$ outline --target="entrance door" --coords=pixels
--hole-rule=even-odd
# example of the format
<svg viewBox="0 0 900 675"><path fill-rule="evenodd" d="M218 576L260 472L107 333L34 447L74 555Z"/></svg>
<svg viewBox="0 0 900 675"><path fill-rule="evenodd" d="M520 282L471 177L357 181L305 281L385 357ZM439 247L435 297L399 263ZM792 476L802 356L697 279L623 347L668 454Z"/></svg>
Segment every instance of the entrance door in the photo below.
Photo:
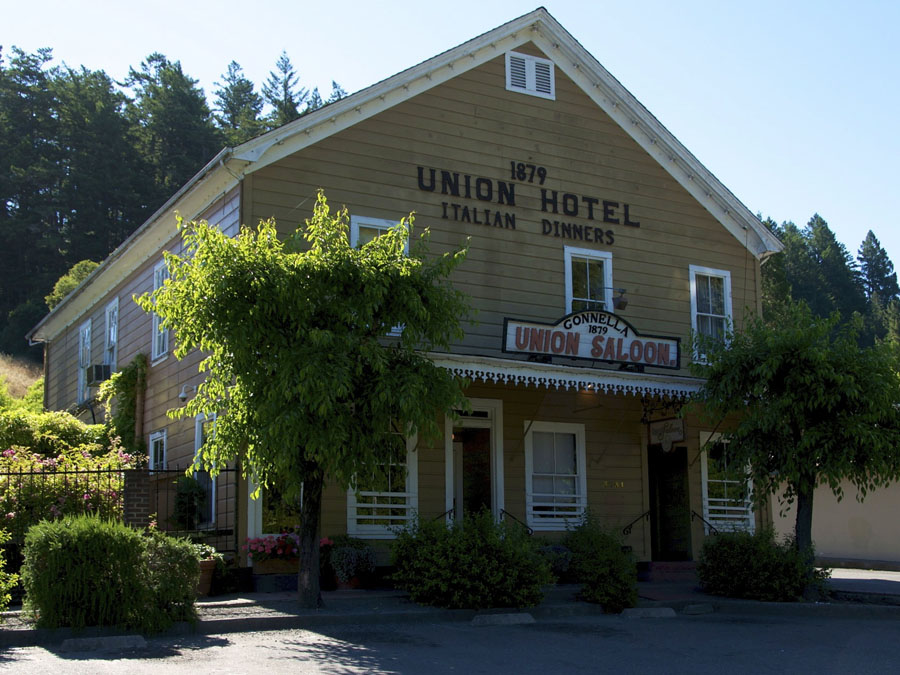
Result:
<svg viewBox="0 0 900 675"><path fill-rule="evenodd" d="M446 506L448 519L462 518L465 513L474 514L486 509L499 519L503 506L503 477L502 454L502 401L490 399L470 399L472 410L467 413L461 413L456 421L447 418L445 455L446 467Z"/></svg>
<svg viewBox="0 0 900 675"><path fill-rule="evenodd" d="M651 552L653 561L683 561L691 559L691 530L686 447L674 447L668 452L663 451L661 445L652 445L648 450L648 462L650 490Z"/></svg>
<svg viewBox="0 0 900 675"><path fill-rule="evenodd" d="M471 514L492 509L491 450L491 428L469 428L456 426L453 430L454 464L454 510L458 515Z"/></svg>

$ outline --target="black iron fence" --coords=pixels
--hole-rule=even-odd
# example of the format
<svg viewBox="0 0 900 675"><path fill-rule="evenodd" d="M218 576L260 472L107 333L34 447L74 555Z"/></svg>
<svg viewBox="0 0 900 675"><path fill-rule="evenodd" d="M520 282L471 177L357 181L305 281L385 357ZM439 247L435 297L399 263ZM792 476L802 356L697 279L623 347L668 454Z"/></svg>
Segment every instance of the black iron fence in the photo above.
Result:
<svg viewBox="0 0 900 675"><path fill-rule="evenodd" d="M238 475L235 469L222 469L215 478L203 471L187 475L181 467L162 470L134 469L64 470L42 471L37 470L0 472L0 527L11 534L10 543L6 545L8 568L14 572L21 566L21 549L28 527L42 520L61 518L68 515L93 514L141 528L152 525L170 534L209 544L229 557L238 555Z"/></svg>

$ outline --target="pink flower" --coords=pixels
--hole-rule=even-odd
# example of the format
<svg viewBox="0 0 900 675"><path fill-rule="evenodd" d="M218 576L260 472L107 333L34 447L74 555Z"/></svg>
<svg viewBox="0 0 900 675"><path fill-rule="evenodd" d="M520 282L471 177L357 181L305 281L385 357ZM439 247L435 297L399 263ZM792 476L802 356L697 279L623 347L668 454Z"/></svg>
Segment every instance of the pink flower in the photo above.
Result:
<svg viewBox="0 0 900 675"><path fill-rule="evenodd" d="M91 496L88 492L83 495L83 499L86 500L90 500Z"/></svg>
<svg viewBox="0 0 900 675"><path fill-rule="evenodd" d="M16 513L14 512L10 512L6 514L6 518L10 520L15 518L16 517Z"/></svg>
<svg viewBox="0 0 900 675"><path fill-rule="evenodd" d="M12 448L10 448L4 451L3 451L2 455L5 457L14 457L16 453L16 451Z"/></svg>

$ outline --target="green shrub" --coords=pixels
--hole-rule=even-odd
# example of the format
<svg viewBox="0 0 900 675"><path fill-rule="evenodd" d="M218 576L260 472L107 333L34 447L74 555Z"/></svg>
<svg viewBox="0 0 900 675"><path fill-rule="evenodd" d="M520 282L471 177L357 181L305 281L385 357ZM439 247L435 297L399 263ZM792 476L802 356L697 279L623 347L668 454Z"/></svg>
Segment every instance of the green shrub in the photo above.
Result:
<svg viewBox="0 0 900 675"><path fill-rule="evenodd" d="M199 561L201 555L196 546L187 539L170 537L155 529L151 529L143 538L143 564L147 572L146 580L152 604L145 608L146 615L142 621L142 628L153 632L165 629L175 621L194 620L196 615L194 605L200 573Z"/></svg>
<svg viewBox="0 0 900 675"><path fill-rule="evenodd" d="M569 531L563 541L563 545L571 552L571 561L569 565L569 574L571 579L583 585L582 596L585 600L602 605L605 612L620 612L624 609L635 605L637 601L637 572L635 563L630 554L622 550L622 539L618 533L604 528L596 517L588 512L577 527Z"/></svg>
<svg viewBox="0 0 900 675"><path fill-rule="evenodd" d="M698 560L697 573L702 588L708 593L733 597L772 601L794 601L800 599L808 589L820 593L825 592L825 581L830 574L827 570L817 570L813 565L814 551L802 552L796 549L791 538L778 542L772 529L764 529L752 534L745 532L722 533L706 540Z"/></svg>
<svg viewBox="0 0 900 675"><path fill-rule="evenodd" d="M0 411L0 449L20 446L45 457L52 457L80 446L88 446L100 453L106 452L109 446L109 439L103 425L88 425L66 412L32 412L22 407Z"/></svg>
<svg viewBox="0 0 900 675"><path fill-rule="evenodd" d="M18 575L9 573L5 571L6 560L5 559L3 546L10 538L9 534L4 530L0 530L0 612L4 611L8 608L11 597L10 592L15 586L18 580ZM2 623L2 616L0 616L0 623Z"/></svg>
<svg viewBox="0 0 900 675"><path fill-rule="evenodd" d="M25 607L34 617L40 627L70 626L76 629L91 625L112 625L152 632L165 628L174 621L193 618L194 589L199 575L199 563L193 547L185 540L175 540L155 531L145 535L122 524L87 516L77 516L55 521L43 521L29 529L25 539L25 559L22 569L22 580L26 593Z"/></svg>
<svg viewBox="0 0 900 675"><path fill-rule="evenodd" d="M420 521L399 533L392 551L392 559L396 569L393 579L398 586L407 590L414 602L449 608L526 607L542 601L542 586L553 581L548 565L538 552L537 545L520 526L514 523L495 523L490 513L484 512L476 516L466 516L462 523L458 522L449 527L439 521Z"/></svg>

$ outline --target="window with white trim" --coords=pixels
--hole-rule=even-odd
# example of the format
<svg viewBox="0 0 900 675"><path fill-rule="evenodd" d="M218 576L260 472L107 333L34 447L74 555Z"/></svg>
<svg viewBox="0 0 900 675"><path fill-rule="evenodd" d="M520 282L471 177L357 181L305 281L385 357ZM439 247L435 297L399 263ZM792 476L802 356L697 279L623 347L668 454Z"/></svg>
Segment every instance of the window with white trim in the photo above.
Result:
<svg viewBox="0 0 900 675"><path fill-rule="evenodd" d="M406 451L405 462L386 465L377 475L373 475L370 480L358 484L356 490L352 487L348 490L347 505L347 534L369 538L392 538L396 536L396 530L410 523L418 508L417 491L417 472L416 435L406 439Z"/></svg>
<svg viewBox="0 0 900 675"><path fill-rule="evenodd" d="M701 475L703 510L704 518L719 531L755 531L755 522L751 501L752 483L748 477L744 467L735 464L730 460L727 443L721 440L720 434L701 434L702 451L701 456Z"/></svg>
<svg viewBox="0 0 900 675"><path fill-rule="evenodd" d="M612 311L612 254L608 252L566 246L564 250L566 294L566 313L587 310L599 310Z"/></svg>
<svg viewBox="0 0 900 675"><path fill-rule="evenodd" d="M584 425L580 424L533 421L525 421L526 514L528 525L537 530L564 530L568 524L576 523L583 517L587 503L586 490L585 437Z"/></svg>
<svg viewBox="0 0 900 675"><path fill-rule="evenodd" d="M732 325L732 305L730 271L720 270L692 265L689 269L690 273L690 281L692 328L695 334L718 340L725 340L727 332Z"/></svg>
<svg viewBox="0 0 900 675"><path fill-rule="evenodd" d="M168 329L161 325L162 321L158 314L153 313L152 318L152 335L151 358L153 362L161 360L167 356L168 352ZM154 290L161 288L168 277L168 270L164 261L154 268Z"/></svg>
<svg viewBox="0 0 900 675"><path fill-rule="evenodd" d="M197 527L201 529L214 527L216 515L216 481L206 469L194 470L193 477L203 489L205 496L203 502L197 505ZM195 419L195 460L206 440L213 434L216 415L210 415L198 414Z"/></svg>
<svg viewBox="0 0 900 675"><path fill-rule="evenodd" d="M534 56L515 52L506 52L506 89L539 97L555 100L555 69L552 61Z"/></svg>
<svg viewBox="0 0 900 675"><path fill-rule="evenodd" d="M118 298L114 298L107 306L105 312L105 338L104 363L110 366L110 371L115 373L117 366L118 323L119 303Z"/></svg>
<svg viewBox="0 0 900 675"><path fill-rule="evenodd" d="M148 447L149 451L149 467L152 472L166 469L167 455L167 430L164 429L150 434Z"/></svg>
<svg viewBox="0 0 900 675"><path fill-rule="evenodd" d="M355 215L351 217L350 242L352 248L361 247L380 236L391 228L398 225L400 222ZM393 337L399 337L403 331L403 325L398 325L391 328L387 335ZM408 255L409 251L409 242L407 238L404 247L404 254Z"/></svg>
<svg viewBox="0 0 900 675"><path fill-rule="evenodd" d="M79 331L78 358L77 389L77 402L82 403L88 401L90 397L90 387L89 389L86 369L91 365L91 331L92 323L90 319L80 326Z"/></svg>

